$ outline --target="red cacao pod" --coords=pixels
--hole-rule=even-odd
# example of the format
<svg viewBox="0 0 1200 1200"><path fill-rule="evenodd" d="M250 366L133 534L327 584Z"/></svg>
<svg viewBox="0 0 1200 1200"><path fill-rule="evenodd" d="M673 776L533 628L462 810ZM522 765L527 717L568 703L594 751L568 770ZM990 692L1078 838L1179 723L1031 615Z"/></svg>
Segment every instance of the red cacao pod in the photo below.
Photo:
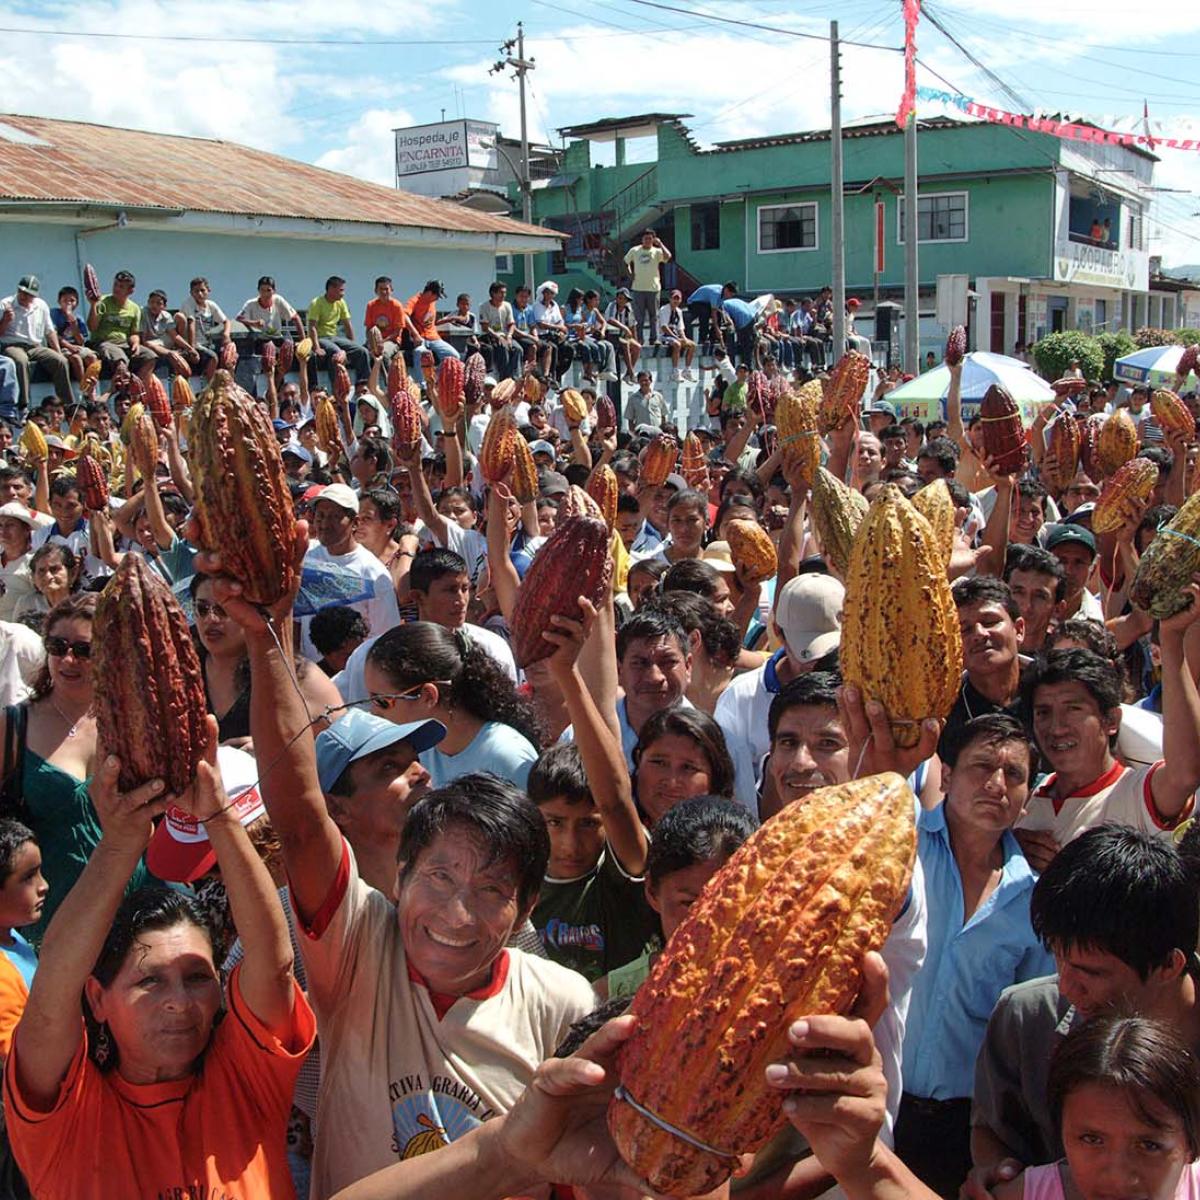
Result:
<svg viewBox="0 0 1200 1200"><path fill-rule="evenodd" d="M606 394L597 399L596 410L597 429L602 430L614 430L617 426L617 419L615 407L611 399Z"/></svg>
<svg viewBox="0 0 1200 1200"><path fill-rule="evenodd" d="M486 428L480 449L479 464L484 480L490 484L500 483L514 464L515 444L517 440L524 440L518 430L512 410L506 405L493 413Z"/></svg>
<svg viewBox="0 0 1200 1200"><path fill-rule="evenodd" d="M610 586L612 565L609 555L609 531L604 521L590 516L574 516L560 522L535 556L523 579L511 622L513 652L518 666L522 668L550 656L556 647L541 636L543 631L553 629L550 619L554 614L579 619L578 599L583 596L599 607Z"/></svg>
<svg viewBox="0 0 1200 1200"><path fill-rule="evenodd" d="M769 382L765 374L761 371L756 370L749 373L746 388L746 399L747 407L761 416L764 423L768 423L767 411L769 403L768 388Z"/></svg>
<svg viewBox="0 0 1200 1200"><path fill-rule="evenodd" d="M1196 426L1193 416L1179 396L1167 389L1158 389L1153 392L1150 404L1152 413L1159 427L1166 433L1179 433L1188 441L1195 440Z"/></svg>
<svg viewBox="0 0 1200 1200"><path fill-rule="evenodd" d="M485 360L480 352L474 351L467 357L464 367L464 379L463 384L465 403L476 406L483 402L485 382L487 374Z"/></svg>
<svg viewBox="0 0 1200 1200"><path fill-rule="evenodd" d="M192 415L189 450L195 490L195 510L201 548L221 553L225 571L242 584L245 597L252 603L270 607L289 591L295 583L294 549L296 524L280 448L269 417L256 401L235 384L227 372L217 370L210 385L197 398Z"/></svg>
<svg viewBox="0 0 1200 1200"><path fill-rule="evenodd" d="M422 425L419 406L405 387L393 395L390 401L390 407L393 430L393 446L398 456L406 459L420 446L422 439Z"/></svg>
<svg viewBox="0 0 1200 1200"><path fill-rule="evenodd" d="M336 364L333 369L333 378L332 383L334 395L339 401L348 399L352 390L352 385L349 374L345 366L341 364Z"/></svg>
<svg viewBox="0 0 1200 1200"><path fill-rule="evenodd" d="M707 491L709 484L708 461L699 438L694 432L689 432L683 442L681 458L681 471L689 488Z"/></svg>
<svg viewBox="0 0 1200 1200"><path fill-rule="evenodd" d="M238 361L238 350L236 344L230 339L224 343L219 354L219 362L221 367L226 370L232 372L235 368Z"/></svg>
<svg viewBox="0 0 1200 1200"><path fill-rule="evenodd" d="M155 375L150 375L147 381L145 406L159 429L166 429L171 426L172 418L171 405L162 382Z"/></svg>
<svg viewBox="0 0 1200 1200"><path fill-rule="evenodd" d="M142 379L131 371L127 376L125 391L133 405L140 404L144 405L146 400L146 388Z"/></svg>
<svg viewBox="0 0 1200 1200"><path fill-rule="evenodd" d="M277 368L278 376L281 378L287 374L294 362L296 351L294 342L290 338L286 338L279 347Z"/></svg>
<svg viewBox="0 0 1200 1200"><path fill-rule="evenodd" d="M1092 529L1096 534L1116 531L1123 524L1122 503L1127 499L1148 500L1158 482L1159 472L1157 465L1148 459L1135 457L1124 464L1106 481L1092 514Z"/></svg>
<svg viewBox="0 0 1200 1200"><path fill-rule="evenodd" d="M1066 376L1052 381L1050 386L1057 396L1066 398L1077 395L1087 389L1087 384L1086 380L1073 376Z"/></svg>
<svg viewBox="0 0 1200 1200"><path fill-rule="evenodd" d="M678 452L678 445L672 437L666 434L657 434L643 452L640 476L642 482L651 486L661 486L674 469Z"/></svg>
<svg viewBox="0 0 1200 1200"><path fill-rule="evenodd" d="M98 460L90 455L84 455L78 459L76 470L76 479L81 491L84 504L89 511L95 512L107 510L109 501L109 489L104 470Z"/></svg>
<svg viewBox="0 0 1200 1200"><path fill-rule="evenodd" d="M1082 437L1081 424L1071 413L1060 412L1046 430L1045 439L1047 449L1052 455L1051 461L1043 463L1042 474L1049 489L1054 492L1064 491L1076 474L1079 464L1080 449Z"/></svg>
<svg viewBox="0 0 1200 1200"><path fill-rule="evenodd" d="M1098 448L1099 432L1106 418L1099 414L1093 414L1083 418L1076 418L1080 428L1080 465L1084 473L1092 480L1100 478L1098 459Z"/></svg>
<svg viewBox="0 0 1200 1200"><path fill-rule="evenodd" d="M955 366L962 362L967 349L967 337L965 327L961 325L955 325L951 330L947 338L944 353L944 361L947 366Z"/></svg>
<svg viewBox="0 0 1200 1200"><path fill-rule="evenodd" d="M576 485L571 485L568 489L568 493L563 499L557 515L556 524L574 517L583 516L603 520L604 515L598 501L592 496L590 492Z"/></svg>
<svg viewBox="0 0 1200 1200"><path fill-rule="evenodd" d="M201 669L186 617L172 590L148 567L142 554L128 552L99 597L93 623L92 673L96 722L101 755L116 755L120 761L119 787L126 792L156 778L164 780L167 793L181 795L192 783L207 742L205 689Z"/></svg>
<svg viewBox="0 0 1200 1200"><path fill-rule="evenodd" d="M850 351L837 362L824 383L821 398L816 407L816 428L824 435L839 429L847 420L858 422L862 397L868 382L871 364L868 357L856 351ZM809 388L807 383L802 390Z"/></svg>
<svg viewBox="0 0 1200 1200"><path fill-rule="evenodd" d="M94 304L102 298L102 292L97 273L91 263L87 263L84 268L83 277L84 294L90 304Z"/></svg>
<svg viewBox="0 0 1200 1200"><path fill-rule="evenodd" d="M387 374L387 393L390 399L394 401L397 396L408 393L408 377L406 365L402 354L396 354L393 358Z"/></svg>
<svg viewBox="0 0 1200 1200"><path fill-rule="evenodd" d="M461 359L449 357L442 361L437 372L437 383L438 409L444 421L452 421L456 419L464 399L465 370Z"/></svg>
<svg viewBox="0 0 1200 1200"><path fill-rule="evenodd" d="M993 384L988 389L983 398L980 408L980 417L985 453L993 459L997 470L1004 475L1020 472L1025 464L1026 445L1020 411L1011 394L999 384Z"/></svg>
<svg viewBox="0 0 1200 1200"><path fill-rule="evenodd" d="M273 341L268 341L262 346L261 357L261 370L264 375L271 375L274 371L276 367L278 359L278 349Z"/></svg>

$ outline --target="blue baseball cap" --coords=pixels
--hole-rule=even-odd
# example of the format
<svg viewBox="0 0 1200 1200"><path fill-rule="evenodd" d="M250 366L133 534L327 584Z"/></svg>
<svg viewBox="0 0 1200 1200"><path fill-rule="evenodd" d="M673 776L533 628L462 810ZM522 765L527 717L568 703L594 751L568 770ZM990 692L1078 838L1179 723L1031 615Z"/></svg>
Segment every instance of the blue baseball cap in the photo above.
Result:
<svg viewBox="0 0 1200 1200"><path fill-rule="evenodd" d="M319 780L323 791L328 793L351 763L401 741L408 741L417 754L436 745L445 736L446 727L438 721L428 720L404 724L396 724L356 708L350 708L343 717L319 735L315 741Z"/></svg>
<svg viewBox="0 0 1200 1200"><path fill-rule="evenodd" d="M281 454L293 456L310 465L313 463L313 458L310 452L302 445L298 443L289 442L281 448Z"/></svg>
<svg viewBox="0 0 1200 1200"><path fill-rule="evenodd" d="M274 431L278 432L295 428L295 425L280 418L275 418L272 423Z"/></svg>

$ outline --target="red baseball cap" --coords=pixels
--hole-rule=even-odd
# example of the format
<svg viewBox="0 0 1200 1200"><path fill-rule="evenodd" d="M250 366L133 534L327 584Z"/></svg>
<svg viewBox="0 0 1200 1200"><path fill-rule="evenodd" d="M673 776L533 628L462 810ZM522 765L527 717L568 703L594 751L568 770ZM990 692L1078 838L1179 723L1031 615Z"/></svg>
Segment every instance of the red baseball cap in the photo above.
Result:
<svg viewBox="0 0 1200 1200"><path fill-rule="evenodd" d="M857 298L853 297L847 300L847 306L851 308L857 308L861 306L861 301Z"/></svg>

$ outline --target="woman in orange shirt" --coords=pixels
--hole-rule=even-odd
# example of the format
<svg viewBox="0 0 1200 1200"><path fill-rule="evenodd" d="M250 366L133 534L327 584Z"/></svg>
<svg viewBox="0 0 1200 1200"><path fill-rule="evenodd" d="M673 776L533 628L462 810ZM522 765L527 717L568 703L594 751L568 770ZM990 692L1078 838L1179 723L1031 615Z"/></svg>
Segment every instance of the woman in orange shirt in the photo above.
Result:
<svg viewBox="0 0 1200 1200"><path fill-rule="evenodd" d="M140 889L122 903L123 890L148 843L152 820L168 807L160 779L125 793L118 792L119 762L107 758L92 781L92 797L104 834L48 929L24 1015L16 1031L4 1083L8 1128L15 1155L38 1200L98 1200L107 1196L220 1195L238 1199L295 1197L287 1165L285 1135L295 1077L315 1037L314 1018L292 975L292 949L275 888L225 795L216 766L216 721L209 716L209 747L193 788L173 802L198 818L216 853L246 957L230 978L224 999L204 914L189 896L159 888Z"/></svg>

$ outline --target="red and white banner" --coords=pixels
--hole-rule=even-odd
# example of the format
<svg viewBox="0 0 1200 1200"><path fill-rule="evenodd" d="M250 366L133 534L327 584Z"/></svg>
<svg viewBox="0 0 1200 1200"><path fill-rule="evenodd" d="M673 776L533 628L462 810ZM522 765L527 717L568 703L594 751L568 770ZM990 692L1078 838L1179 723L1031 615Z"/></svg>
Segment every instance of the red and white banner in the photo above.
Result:
<svg viewBox="0 0 1200 1200"><path fill-rule="evenodd" d="M904 65L904 90L897 113L896 122L901 129L905 128L909 120L914 117L917 92L915 71L916 63L916 30L920 12L920 0L903 0L903 14L905 26Z"/></svg>

